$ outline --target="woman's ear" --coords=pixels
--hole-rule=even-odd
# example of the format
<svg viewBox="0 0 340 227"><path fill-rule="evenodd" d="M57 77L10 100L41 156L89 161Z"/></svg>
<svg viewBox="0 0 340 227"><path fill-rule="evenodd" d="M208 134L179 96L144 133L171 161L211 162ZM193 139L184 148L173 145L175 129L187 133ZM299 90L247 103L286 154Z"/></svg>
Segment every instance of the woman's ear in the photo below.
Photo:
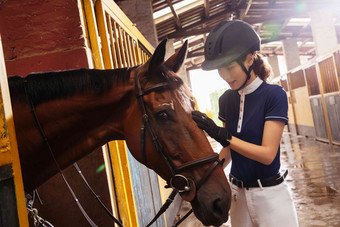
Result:
<svg viewBox="0 0 340 227"><path fill-rule="evenodd" d="M245 62L245 66L248 70L250 66L253 65L254 61L254 55L250 53L249 53L246 58Z"/></svg>

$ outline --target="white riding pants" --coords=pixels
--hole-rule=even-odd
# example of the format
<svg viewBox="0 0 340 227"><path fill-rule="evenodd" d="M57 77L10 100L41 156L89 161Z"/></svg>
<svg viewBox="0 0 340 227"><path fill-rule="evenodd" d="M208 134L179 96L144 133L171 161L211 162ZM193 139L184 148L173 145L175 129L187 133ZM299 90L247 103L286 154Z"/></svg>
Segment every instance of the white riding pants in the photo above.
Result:
<svg viewBox="0 0 340 227"><path fill-rule="evenodd" d="M296 211L288 185L284 181L280 184L275 186L258 188L240 188L230 182L230 184L232 191L232 199L230 213L232 227L298 227L298 221Z"/></svg>

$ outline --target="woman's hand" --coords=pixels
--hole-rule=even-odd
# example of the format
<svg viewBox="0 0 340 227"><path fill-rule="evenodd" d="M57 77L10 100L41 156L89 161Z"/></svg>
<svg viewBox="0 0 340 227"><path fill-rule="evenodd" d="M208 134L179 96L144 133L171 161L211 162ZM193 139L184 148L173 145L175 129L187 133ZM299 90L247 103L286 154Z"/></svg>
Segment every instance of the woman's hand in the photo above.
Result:
<svg viewBox="0 0 340 227"><path fill-rule="evenodd" d="M226 147L230 145L229 141L232 137L232 136L228 131L226 128L220 127L216 125L212 119L211 119L205 114L198 111L193 111L192 114L193 119L197 124L199 128L207 132L209 136L213 138L218 142L224 147Z"/></svg>

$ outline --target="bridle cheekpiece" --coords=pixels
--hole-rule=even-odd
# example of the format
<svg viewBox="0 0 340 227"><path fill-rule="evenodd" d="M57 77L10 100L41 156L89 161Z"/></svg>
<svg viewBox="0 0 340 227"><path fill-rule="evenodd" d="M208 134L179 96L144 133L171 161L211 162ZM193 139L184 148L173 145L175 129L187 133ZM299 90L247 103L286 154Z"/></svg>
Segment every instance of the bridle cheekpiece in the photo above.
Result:
<svg viewBox="0 0 340 227"><path fill-rule="evenodd" d="M151 93L152 92L166 89L170 89L169 83L165 82L157 84L143 90L140 83L138 76L138 70L137 68L134 75L135 83L135 87L136 97L138 101L142 114L141 139L141 151L143 159L144 164L147 165L147 160L145 148L145 128L147 128L153 143L155 145L156 151L160 154L170 173L170 177L167 181L168 185L165 187L170 187L179 192L183 195L183 193L189 193L192 195L186 200L191 201L196 197L196 192L200 187L207 179L211 174L218 164L222 164L224 162L219 160L219 155L216 153L210 156L196 160L188 162L178 167L175 165L169 156L164 150L162 145L159 140L150 122L148 114L143 100L143 96ZM188 178L181 173L194 168L212 162L214 163L209 167L209 169L196 185L193 179Z"/></svg>

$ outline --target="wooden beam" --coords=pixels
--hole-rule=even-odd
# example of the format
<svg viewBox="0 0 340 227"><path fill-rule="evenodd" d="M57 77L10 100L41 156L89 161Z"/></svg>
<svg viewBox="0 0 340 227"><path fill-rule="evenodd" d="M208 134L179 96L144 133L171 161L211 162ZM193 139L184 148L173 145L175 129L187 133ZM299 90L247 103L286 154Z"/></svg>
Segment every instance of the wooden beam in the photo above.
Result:
<svg viewBox="0 0 340 227"><path fill-rule="evenodd" d="M168 35L166 36L169 38L184 38L196 35L200 35L203 34L208 33L210 32L212 28L208 27L210 28L199 29L187 30L186 29L175 32Z"/></svg>
<svg viewBox="0 0 340 227"><path fill-rule="evenodd" d="M207 33L213 28L211 27L207 27L203 29L199 28L198 30L198 28L207 23L217 22L221 21L226 18L225 17L226 13L230 12L227 10L225 10L215 15L208 18L209 19L202 20L191 25L186 27L187 28L171 33L167 34L166 36L160 37L159 38L160 41L166 37L171 38L182 38L187 37L192 35L186 35L186 33L194 35L197 35Z"/></svg>
<svg viewBox="0 0 340 227"><path fill-rule="evenodd" d="M172 0L166 0L170 8L175 20L176 24L178 27L178 28L182 28L182 26L179 18L175 10L171 1Z"/></svg>
<svg viewBox="0 0 340 227"><path fill-rule="evenodd" d="M209 0L204 0L204 12L205 18L209 18L210 4Z"/></svg>
<svg viewBox="0 0 340 227"><path fill-rule="evenodd" d="M193 24L185 28L172 33L167 34L166 37L171 38L183 38L188 37L194 35L198 35L208 33L211 31L212 27L207 27L203 29L199 28L200 29L194 29L192 28L198 27L206 23L207 23L224 19L226 14L230 11L226 10L213 16L207 19ZM289 13L291 14L284 13L286 14L281 14L273 16L268 16L252 19L248 19L244 18L245 21L251 24L259 23L272 22L276 20L281 20L286 17L290 17L294 15L294 13ZM163 37L159 37L159 39L161 39L165 38L165 36Z"/></svg>
<svg viewBox="0 0 340 227"><path fill-rule="evenodd" d="M187 59L190 59L191 58L204 56L204 52L200 52L194 53L189 52L187 55Z"/></svg>
<svg viewBox="0 0 340 227"><path fill-rule="evenodd" d="M249 0L248 5L247 3L247 7L244 13L244 16L246 16L252 4L252 0Z"/></svg>

